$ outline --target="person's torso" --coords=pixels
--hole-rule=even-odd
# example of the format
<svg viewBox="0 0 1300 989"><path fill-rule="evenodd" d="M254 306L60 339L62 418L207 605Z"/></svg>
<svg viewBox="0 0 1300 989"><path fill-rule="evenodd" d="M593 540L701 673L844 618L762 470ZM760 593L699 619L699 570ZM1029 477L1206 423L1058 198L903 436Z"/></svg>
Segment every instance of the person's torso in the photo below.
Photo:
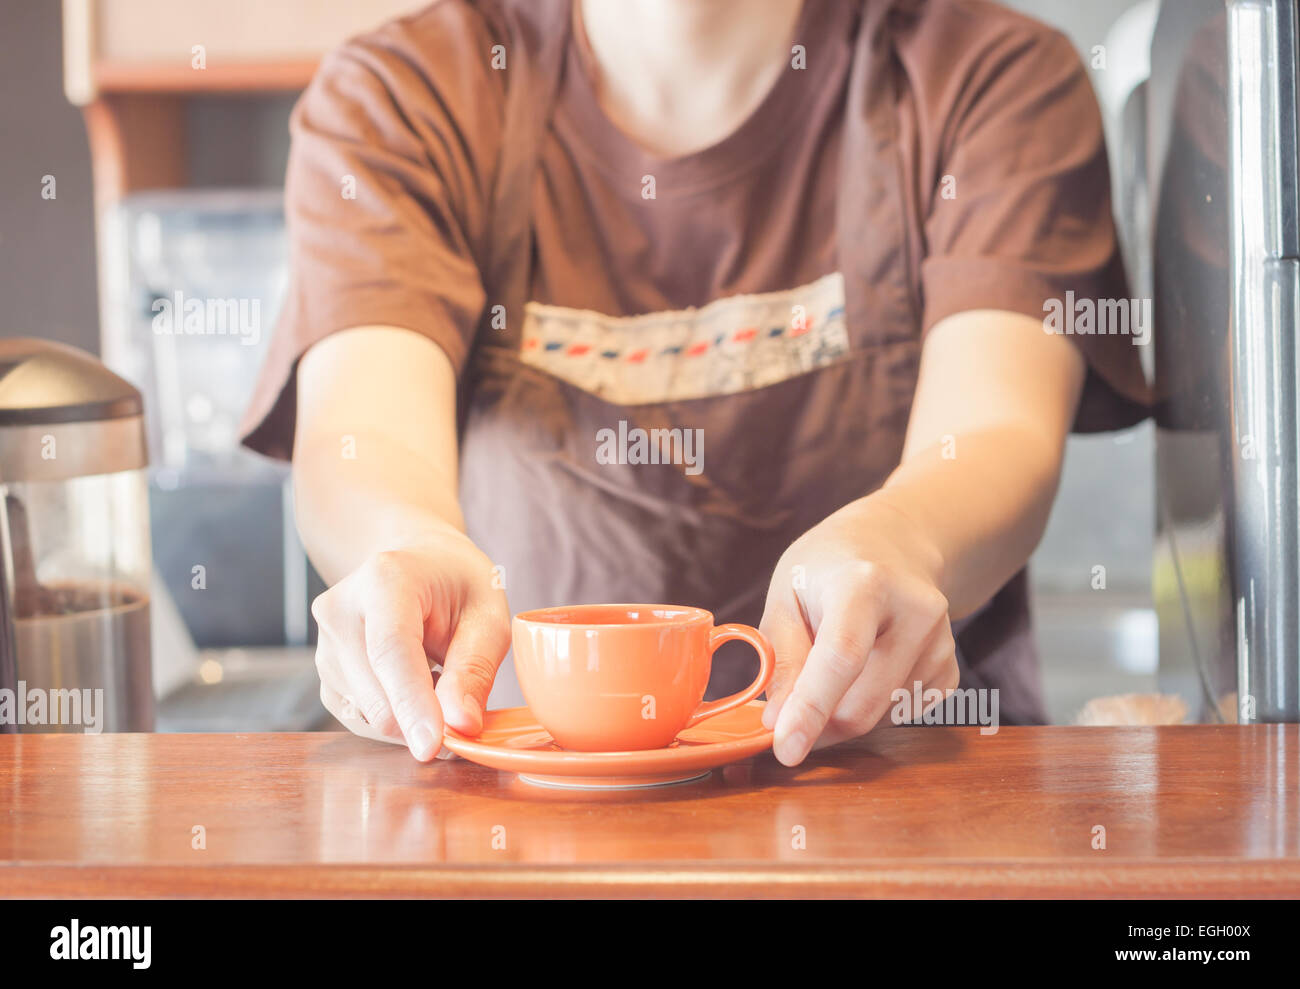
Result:
<svg viewBox="0 0 1300 989"><path fill-rule="evenodd" d="M855 338L848 328L838 215L846 105L859 3L838 0L806 7L792 40L791 65L738 130L702 151L671 159L652 156L619 130L598 107L590 57L580 37L570 39L531 184L528 208L532 247L524 321L506 363L480 380L479 415L469 420L466 513L471 533L502 569L512 610L574 602L649 601L688 603L713 611L718 621L758 623L773 570L789 542L841 506L874 490L897 463L915 376L915 346L880 350L868 331ZM721 693L748 674L722 658L710 692ZM906 239L898 223L863 233L899 245Z"/></svg>

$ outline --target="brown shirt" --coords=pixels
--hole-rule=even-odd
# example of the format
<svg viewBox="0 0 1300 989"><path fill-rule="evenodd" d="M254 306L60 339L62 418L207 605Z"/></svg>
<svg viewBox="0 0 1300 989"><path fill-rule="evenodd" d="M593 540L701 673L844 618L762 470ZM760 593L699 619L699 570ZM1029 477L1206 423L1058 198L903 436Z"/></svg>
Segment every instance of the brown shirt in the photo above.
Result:
<svg viewBox="0 0 1300 989"><path fill-rule="evenodd" d="M899 461L925 331L948 314L991 307L1042 317L1048 298L1121 298L1127 295L1110 215L1107 162L1094 94L1071 46L1059 33L981 0L807 0L792 40L792 65L739 130L703 152L666 160L646 153L601 114L584 38L570 35L569 0L445 0L349 43L328 58L295 110L287 195L294 282L248 418L250 447L282 457L292 449L295 360L319 338L353 325L392 324L426 335L443 347L462 376L462 503L471 535L503 569L512 610L583 601L668 601L707 607L722 621L757 622L775 561L792 539L844 504L876 489ZM1042 720L1023 572L957 631L964 686L1001 687L1000 712L1006 723ZM1077 428L1113 427L1137 420L1146 391L1130 338L1074 335L1090 366ZM737 687L748 671L725 657L716 667L711 695ZM520 702L507 665L492 703Z"/></svg>

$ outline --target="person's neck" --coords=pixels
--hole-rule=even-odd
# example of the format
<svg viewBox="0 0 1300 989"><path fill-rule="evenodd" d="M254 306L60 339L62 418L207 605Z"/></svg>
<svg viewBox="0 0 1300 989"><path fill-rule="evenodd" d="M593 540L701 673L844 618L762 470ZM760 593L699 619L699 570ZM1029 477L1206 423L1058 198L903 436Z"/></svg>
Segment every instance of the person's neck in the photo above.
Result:
<svg viewBox="0 0 1300 989"><path fill-rule="evenodd" d="M575 0L575 16L580 18L598 69L597 90L603 110L619 127L644 146L657 154L680 155L716 143L736 128L755 109L791 60L790 39L804 0Z"/></svg>

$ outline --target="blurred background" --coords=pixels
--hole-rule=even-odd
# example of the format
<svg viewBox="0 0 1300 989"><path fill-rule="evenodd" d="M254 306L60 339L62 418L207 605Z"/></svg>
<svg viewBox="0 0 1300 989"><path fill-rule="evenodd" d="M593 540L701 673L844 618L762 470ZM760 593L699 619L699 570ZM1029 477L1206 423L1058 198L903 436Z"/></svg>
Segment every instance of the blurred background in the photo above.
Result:
<svg viewBox="0 0 1300 989"><path fill-rule="evenodd" d="M0 48L0 297L6 305L5 333L58 340L93 352L143 392L151 463L148 474L153 561L153 665L161 730L285 730L318 726L326 716L317 702L309 602L321 587L293 533L286 471L237 448L235 428L274 322L285 282L285 244L279 190L288 151L287 117L320 52L358 31L421 5L417 0L65 0L4 0ZM1184 697L1190 717L1213 720L1232 681L1232 643L1222 640L1231 617L1221 560L1226 536L1218 467L1174 484L1190 522L1180 556L1167 545L1179 521L1158 510L1158 428L1149 423L1127 432L1071 438L1062 488L1045 538L1032 563L1037 628L1051 717L1068 724L1091 697L1162 690ZM1060 28L1074 41L1091 75L1106 118L1116 181L1115 203L1136 298L1157 293L1154 217L1191 36L1206 27L1212 42L1198 68L1221 88L1204 96L1209 117L1223 118L1223 2L1114 0L1014 0L1007 4ZM258 331L238 339L158 335L150 329L157 302L183 297L256 300ZM1198 172L1184 195L1208 201L1226 181L1221 169ZM1181 455L1203 462L1221 420L1199 426L1211 439ZM42 197L44 176L56 178L57 195ZM1227 323L1215 301L1207 318ZM1155 43L1159 26L1173 41Z"/></svg>

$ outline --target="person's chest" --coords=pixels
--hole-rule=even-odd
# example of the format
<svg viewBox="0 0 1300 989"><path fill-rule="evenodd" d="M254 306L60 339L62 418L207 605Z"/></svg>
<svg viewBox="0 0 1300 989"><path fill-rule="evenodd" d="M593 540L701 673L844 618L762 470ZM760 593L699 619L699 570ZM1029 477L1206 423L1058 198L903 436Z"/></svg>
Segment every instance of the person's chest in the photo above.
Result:
<svg viewBox="0 0 1300 989"><path fill-rule="evenodd" d="M644 151L602 115L574 59L570 60L541 150L531 194L532 257L527 314L521 344L525 361L613 401L650 402L747 390L813 369L844 354L843 303L836 221L848 52L825 52L817 73L790 72L735 132L702 152L666 160Z"/></svg>
<svg viewBox="0 0 1300 989"><path fill-rule="evenodd" d="M726 297L794 289L837 270L835 207L839 165L841 120L828 113L814 124L771 138L771 145L752 148L753 159L734 169L695 168L681 158L664 164L598 158L591 148L576 142L563 119L547 138L532 196L533 252L531 302L624 316L701 307Z"/></svg>

